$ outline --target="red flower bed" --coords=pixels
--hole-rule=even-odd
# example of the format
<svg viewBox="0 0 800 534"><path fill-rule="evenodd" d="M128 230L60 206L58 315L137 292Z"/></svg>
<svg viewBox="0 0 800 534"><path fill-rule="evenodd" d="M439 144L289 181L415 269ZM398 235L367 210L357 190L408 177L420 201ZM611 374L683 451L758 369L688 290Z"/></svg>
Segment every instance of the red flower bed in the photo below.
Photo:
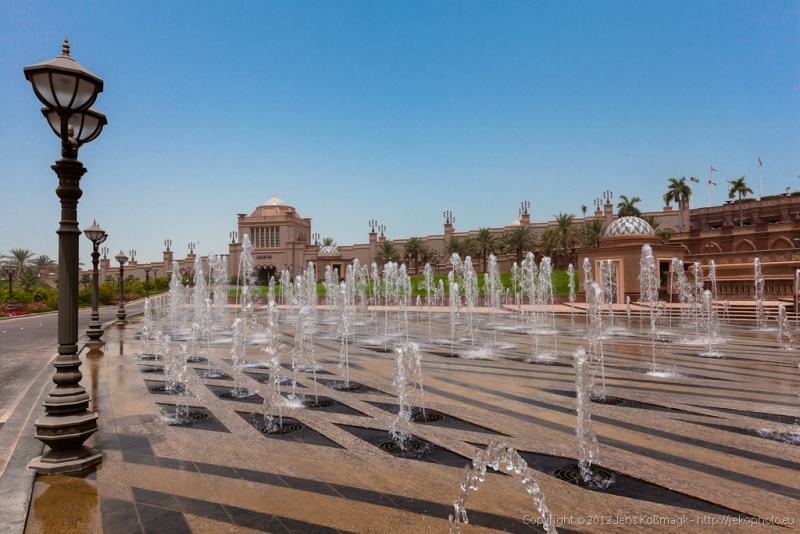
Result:
<svg viewBox="0 0 800 534"><path fill-rule="evenodd" d="M29 311L18 311L6 312L2 311L4 312L0 312L0 317L18 316L31 314L31 312Z"/></svg>

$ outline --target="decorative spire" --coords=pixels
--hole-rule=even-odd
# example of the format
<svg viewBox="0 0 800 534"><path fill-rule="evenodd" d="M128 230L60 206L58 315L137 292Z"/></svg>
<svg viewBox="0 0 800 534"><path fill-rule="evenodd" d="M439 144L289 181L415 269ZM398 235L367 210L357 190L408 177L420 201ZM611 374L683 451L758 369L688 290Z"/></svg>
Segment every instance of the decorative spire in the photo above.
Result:
<svg viewBox="0 0 800 534"><path fill-rule="evenodd" d="M62 55L69 56L70 54L70 47L68 39L69 38L65 36L64 43L63 41L62 48Z"/></svg>

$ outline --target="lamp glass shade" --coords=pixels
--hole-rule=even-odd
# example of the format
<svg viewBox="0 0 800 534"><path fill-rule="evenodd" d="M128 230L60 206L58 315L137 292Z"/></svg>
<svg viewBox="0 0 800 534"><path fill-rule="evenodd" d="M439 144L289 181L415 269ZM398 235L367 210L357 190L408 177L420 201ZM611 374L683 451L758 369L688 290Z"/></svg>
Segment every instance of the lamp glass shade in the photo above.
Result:
<svg viewBox="0 0 800 534"><path fill-rule="evenodd" d="M144 266L143 269L146 273L148 273L152 270L152 266L148 264Z"/></svg>
<svg viewBox="0 0 800 534"><path fill-rule="evenodd" d="M66 115L72 112L88 109L94 102L98 93L102 92L104 81L80 65L69 55L67 50L60 56L54 59L25 67L24 72L26 77L32 84L35 94L44 105Z"/></svg>
<svg viewBox="0 0 800 534"><path fill-rule="evenodd" d="M97 225L96 220L91 226L83 230L84 233L88 239L94 243L97 243L98 245L104 241L107 236L106 232L101 228Z"/></svg>
<svg viewBox="0 0 800 534"><path fill-rule="evenodd" d="M128 258L127 256L126 256L122 253L119 254L115 256L115 258L118 263L123 264L127 262Z"/></svg>
<svg viewBox="0 0 800 534"><path fill-rule="evenodd" d="M107 123L106 116L102 113L94 108L90 108L86 110L75 112L69 117L69 123L73 128L75 140L81 145L91 141L100 135L103 128ZM46 107L41 110L51 128L56 135L61 139L61 118L59 114L56 110Z"/></svg>
<svg viewBox="0 0 800 534"><path fill-rule="evenodd" d="M17 271L18 270L18 266L14 264L5 264L2 266L5 271L10 275Z"/></svg>

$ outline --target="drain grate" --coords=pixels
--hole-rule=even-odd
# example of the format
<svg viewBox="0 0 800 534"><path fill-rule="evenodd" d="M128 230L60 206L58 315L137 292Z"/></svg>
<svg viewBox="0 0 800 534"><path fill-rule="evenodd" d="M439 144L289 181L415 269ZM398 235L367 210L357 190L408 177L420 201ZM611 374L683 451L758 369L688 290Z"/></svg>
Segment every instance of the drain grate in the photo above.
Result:
<svg viewBox="0 0 800 534"><path fill-rule="evenodd" d="M621 405L625 403L625 399L611 396L607 395L603 396L602 395L592 394L590 397L591 402L600 404L613 405Z"/></svg>
<svg viewBox="0 0 800 534"><path fill-rule="evenodd" d="M321 408L333 406L335 404L334 401L330 400L319 400L321 401L306 404L305 407L308 408Z"/></svg>
<svg viewBox="0 0 800 534"><path fill-rule="evenodd" d="M187 363L198 363L207 361L206 358L195 356L191 356L193 357L188 357L186 360Z"/></svg>
<svg viewBox="0 0 800 534"><path fill-rule="evenodd" d="M303 425L296 423L286 423L280 427L269 429L266 426L260 429L261 432L267 434L286 434L296 432L302 429Z"/></svg>
<svg viewBox="0 0 800 534"><path fill-rule="evenodd" d="M152 368L147 368L141 369L141 372L146 373L156 373L163 372L163 370L164 369L151 367Z"/></svg>
<svg viewBox="0 0 800 534"><path fill-rule="evenodd" d="M188 418L194 420L201 420L206 418L210 415L209 414L200 412L191 412L188 414Z"/></svg>
<svg viewBox="0 0 800 534"><path fill-rule="evenodd" d="M423 411L415 411L412 415L412 421L416 423L428 423L441 421L445 418L443 414L434 411L426 410L423 416Z"/></svg>
<svg viewBox="0 0 800 534"><path fill-rule="evenodd" d="M392 440L382 442L379 446L380 449L392 454L407 455L420 453L425 451L428 445L423 441L414 437L408 438L410 439L405 440L404 447L401 447L396 441Z"/></svg>
<svg viewBox="0 0 800 534"><path fill-rule="evenodd" d="M578 465L571 465L556 468L552 473L555 477L581 487L585 487L593 489L605 489L614 482L614 473L601 467L595 466L591 468L593 479L587 483L581 475L580 469Z"/></svg>

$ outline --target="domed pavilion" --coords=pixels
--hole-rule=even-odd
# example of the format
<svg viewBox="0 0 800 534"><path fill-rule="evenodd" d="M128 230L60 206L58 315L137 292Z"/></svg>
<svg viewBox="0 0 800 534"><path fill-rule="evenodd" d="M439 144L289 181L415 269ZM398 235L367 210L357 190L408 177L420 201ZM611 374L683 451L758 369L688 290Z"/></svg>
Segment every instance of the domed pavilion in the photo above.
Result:
<svg viewBox="0 0 800 534"><path fill-rule="evenodd" d="M606 227L598 247L581 248L577 249L577 264L574 268L581 273L581 285L580 292L585 298L585 289L583 285L583 268L584 258L589 260L594 280L603 287L600 275L601 263L610 262L613 274L615 293L611 298L611 303L624 304L627 296L634 302L638 302L640 295L639 277L642 248L646 244L651 246L660 275L660 294L668 291L669 272L673 257L683 260L685 248L679 245L663 245L652 227L644 220L638 217L629 216L618 218Z"/></svg>

